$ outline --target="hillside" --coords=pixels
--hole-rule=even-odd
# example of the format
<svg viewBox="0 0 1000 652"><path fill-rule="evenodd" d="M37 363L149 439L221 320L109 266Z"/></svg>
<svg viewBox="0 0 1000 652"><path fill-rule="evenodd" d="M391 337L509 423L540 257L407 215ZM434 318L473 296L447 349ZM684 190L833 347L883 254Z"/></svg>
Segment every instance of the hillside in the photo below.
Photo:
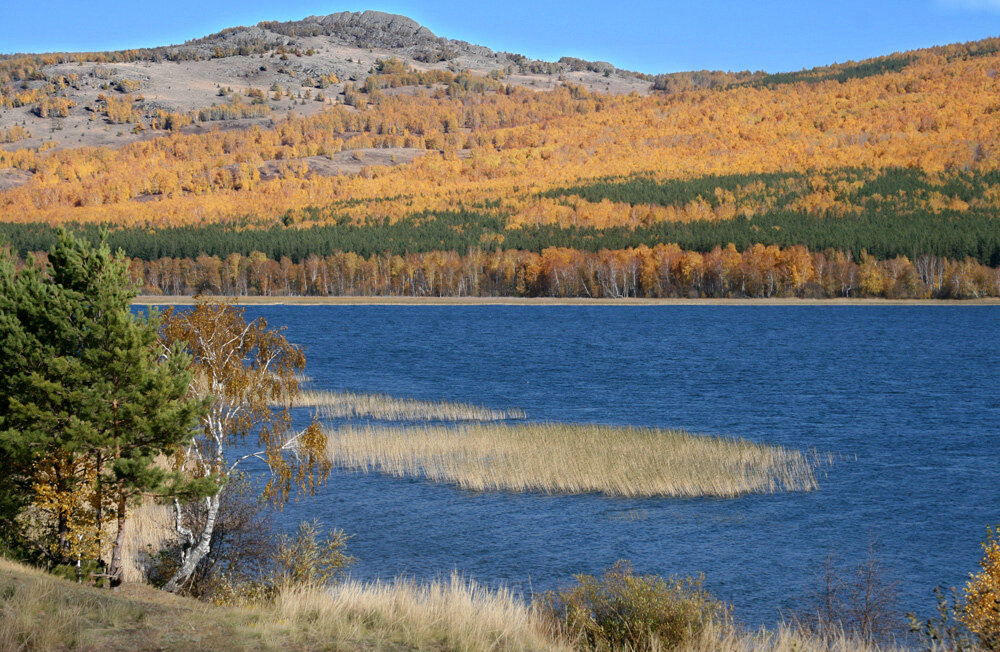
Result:
<svg viewBox="0 0 1000 652"><path fill-rule="evenodd" d="M786 74L697 72L650 77L575 60L546 64L435 36L409 19L367 12L229 30L179 46L126 53L10 58L0 62L9 99L19 78L46 91L34 106L68 106L75 92L106 95L93 106L69 105L67 118L35 116L61 145L21 139L0 152L0 228L20 255L45 248L58 224L110 225L112 242L136 258L136 277L152 292L468 294L484 293L589 296L979 296L1000 294L1000 232L995 221L1000 205L999 39L934 48ZM95 76L59 87L68 70L112 69L101 85ZM85 140L102 137L120 146L71 147L70 122ZM162 113L150 114L152 87L189 98L164 100Z"/></svg>
<svg viewBox="0 0 1000 652"><path fill-rule="evenodd" d="M647 92L651 83L641 75L619 70L609 63L565 59L561 62L544 62L440 37L406 17L372 11L340 13L290 22L263 22L255 26L232 28L178 45L104 53L57 53L0 57L0 145L16 138L16 147L118 146L147 138L161 131L204 132L211 126L223 129L272 124L290 114L313 115L341 97L347 87L362 84L376 69L378 60L394 58L419 71L466 71L481 76L502 74L508 83L538 89L552 88L565 80L608 93ZM240 94L253 106L185 124L184 116L226 104Z"/></svg>
<svg viewBox="0 0 1000 652"><path fill-rule="evenodd" d="M490 591L461 580L429 584L425 589L403 582L393 586L347 582L336 597L319 588L286 591L273 603L252 604L244 607L218 606L161 591L144 584L128 584L113 592L56 578L39 570L0 558L0 650L99 650L103 652L143 650L529 650L570 650L569 646L554 638L525 603L506 591ZM805 636L800 643L820 648Z"/></svg>
<svg viewBox="0 0 1000 652"><path fill-rule="evenodd" d="M269 627L251 610L217 608L193 600L181 598L141 585L130 585L115 593L87 586L80 586L23 565L0 559L0 578L2 617L0 621L0 650L32 649L37 650L128 650L151 649L169 650L204 649L286 649L297 643L287 628ZM307 648L299 641L297 648Z"/></svg>

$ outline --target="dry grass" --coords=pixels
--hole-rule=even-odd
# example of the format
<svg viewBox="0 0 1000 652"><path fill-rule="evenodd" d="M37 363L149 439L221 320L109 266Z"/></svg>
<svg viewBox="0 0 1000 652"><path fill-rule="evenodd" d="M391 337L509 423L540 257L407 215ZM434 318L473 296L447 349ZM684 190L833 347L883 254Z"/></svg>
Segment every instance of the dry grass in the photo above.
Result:
<svg viewBox="0 0 1000 652"><path fill-rule="evenodd" d="M0 652L27 650L133 650L137 649L326 650L399 649L485 651L571 650L571 643L557 639L539 613L510 591L488 589L460 578L424 584L401 580L391 584L348 582L331 590L303 589L281 593L275 605L243 608L217 607L140 586L127 586L119 593L81 586L0 558ZM904 648L872 645L846 634L821 639L787 627L746 633L718 624L707 628L695 639L677 649L688 652L893 652Z"/></svg>
<svg viewBox="0 0 1000 652"><path fill-rule="evenodd" d="M813 470L817 460L801 452L729 438L695 435L679 431L612 426L607 425L527 424L465 424L454 427L399 428L349 427L329 431L329 457L339 467L365 471L374 470L400 477L422 477L472 490L539 491L553 493L599 493L631 497L656 496L686 497L703 496L731 497L744 494L811 490L818 487Z"/></svg>
<svg viewBox="0 0 1000 652"><path fill-rule="evenodd" d="M389 584L348 582L331 591L305 588L281 593L276 604L242 608L214 606L139 586L127 586L119 593L82 586L0 559L0 652L19 650L132 650L139 649L314 650L427 649L442 650L569 650L567 646L552 638L534 611L510 592L490 590L455 577L448 582L421 584L404 581Z"/></svg>
<svg viewBox="0 0 1000 652"><path fill-rule="evenodd" d="M782 624L775 630L763 628L754 632L745 632L720 626L708 626L697 639L679 647L677 652L901 652L907 648L891 644L882 644L866 641L848 632L840 632L833 636L825 637L817 636Z"/></svg>
<svg viewBox="0 0 1000 652"><path fill-rule="evenodd" d="M390 421L494 421L525 418L525 413L518 409L497 410L479 406L459 403L422 401L414 399L392 397L387 395L307 390L302 390L293 402L295 407L317 407L321 416L328 418L368 418Z"/></svg>
<svg viewBox="0 0 1000 652"><path fill-rule="evenodd" d="M288 591L279 596L276 607L279 613L301 627L309 627L317 638L347 639L371 641L379 649L396 645L419 649L476 650L570 650L568 646L552 638L550 631L539 615L523 601L506 589L492 590L453 575L448 582L415 583L404 579L392 583L348 581L329 590L307 589Z"/></svg>
<svg viewBox="0 0 1000 652"><path fill-rule="evenodd" d="M287 649L292 637L291 628L282 629L253 610L222 609L174 596L140 585L126 585L118 592L84 586L47 575L43 572L0 559L0 652L31 650L181 650L204 649Z"/></svg>
<svg viewBox="0 0 1000 652"><path fill-rule="evenodd" d="M77 600L68 599L58 591L62 582L50 578L38 571L29 571L9 562L0 560L0 584L2 591L0 598L0 650L41 650L56 649L65 645L67 641L79 641L83 631L81 616L82 609ZM16 569L18 576L10 576ZM27 581L20 575L28 575Z"/></svg>
<svg viewBox="0 0 1000 652"><path fill-rule="evenodd" d="M122 551L123 573L123 581L128 582L140 583L147 581L147 571L150 563L155 555L165 548L167 544L176 538L172 521L173 515L170 506L147 503L132 511L126 521L125 530L125 539Z"/></svg>
<svg viewBox="0 0 1000 652"><path fill-rule="evenodd" d="M310 638L325 638L369 641L379 648L402 646L407 648L482 651L519 650L578 650L570 641L559 639L551 626L538 611L507 590L490 590L453 575L450 582L415 583L401 580L391 584L348 582L329 591L310 589L285 592L278 598L277 611L298 627L308 627L307 634ZM900 652L905 648L863 641L847 631L828 637L819 637L782 624L777 630L762 629L748 633L725 624L710 624L695 638L675 649L685 652Z"/></svg>

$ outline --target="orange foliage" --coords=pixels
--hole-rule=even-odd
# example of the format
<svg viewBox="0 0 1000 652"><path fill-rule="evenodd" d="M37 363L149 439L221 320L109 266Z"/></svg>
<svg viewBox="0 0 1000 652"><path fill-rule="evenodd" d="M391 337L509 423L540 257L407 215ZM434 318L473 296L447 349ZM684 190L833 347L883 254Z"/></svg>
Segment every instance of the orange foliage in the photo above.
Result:
<svg viewBox="0 0 1000 652"><path fill-rule="evenodd" d="M1000 159L1000 123L991 112L1000 89L999 54L948 62L943 51L931 51L901 71L854 80L659 95L602 96L569 85L543 93L496 85L497 89L451 96L443 89L395 95L372 91L355 107L336 105L313 117L288 117L271 127L193 135L175 134L110 150L85 148L46 153L0 151L0 167L15 167L36 172L30 183L0 194L0 214L24 222L107 222L120 225L179 225L244 219L266 225L285 212L340 202L338 211L311 218L324 222L396 219L421 210L440 210L489 203L512 215L509 226L544 223L608 226L749 216L768 208L769 199L747 186L709 203L697 200L680 206L655 207L538 199L538 192L600 177L642 173L659 180L708 175L860 167L876 170L891 166L914 167L933 173L959 169L994 169ZM356 177L307 175L295 160L368 147L418 147L429 152L411 164L392 168L369 168ZM791 209L848 214L858 209L838 199L838 189L817 178ZM259 169L269 162L289 162L273 180L248 183L247 166ZM941 196L927 204L958 209L952 198Z"/></svg>

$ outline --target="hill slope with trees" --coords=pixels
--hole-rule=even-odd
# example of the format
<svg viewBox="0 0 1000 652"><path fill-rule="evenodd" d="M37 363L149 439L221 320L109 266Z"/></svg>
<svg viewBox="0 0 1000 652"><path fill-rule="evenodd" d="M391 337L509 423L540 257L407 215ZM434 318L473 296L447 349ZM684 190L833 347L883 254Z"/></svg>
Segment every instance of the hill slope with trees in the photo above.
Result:
<svg viewBox="0 0 1000 652"><path fill-rule="evenodd" d="M267 39L333 39L339 47L396 48L371 61L364 76L347 83L313 74L291 102L307 102L309 115L276 112L272 107L288 100L287 88L235 90L202 112L150 115L119 88L92 106L93 115L140 126L141 140L120 146L63 148L6 146L0 153L0 231L20 258L49 247L57 225L75 225L96 236L99 226L111 229L110 241L136 259L134 270L149 292L356 293L451 294L503 293L622 296L990 296L1000 294L1000 237L995 222L1000 203L997 39L934 48L786 74L696 72L650 77L567 58L545 71L529 61L437 37L408 19L365 12L231 30L177 47L128 55L153 66L156 57L203 64L250 56L270 61L309 59ZM644 93L611 93L575 74L641 82ZM30 57L3 59L9 98L15 81L31 74ZM57 93L42 96L37 114L58 115L72 100ZM485 68L463 67L464 56L481 56L494 62ZM523 75L543 74L552 84L533 87ZM368 281L333 283L332 277L367 277ZM84 69L95 55L73 55ZM431 63L434 47L451 58ZM216 117L232 125L205 130ZM681 253L646 255L674 247ZM342 262L345 254L365 263Z"/></svg>

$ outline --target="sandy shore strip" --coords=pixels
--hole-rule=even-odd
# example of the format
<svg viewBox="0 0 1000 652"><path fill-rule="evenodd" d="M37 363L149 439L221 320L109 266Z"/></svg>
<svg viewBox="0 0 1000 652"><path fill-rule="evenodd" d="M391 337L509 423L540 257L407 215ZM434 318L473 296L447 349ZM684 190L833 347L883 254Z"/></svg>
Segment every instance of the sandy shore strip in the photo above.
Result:
<svg viewBox="0 0 1000 652"><path fill-rule="evenodd" d="M607 299L536 297L417 297L395 296L232 296L215 298L233 300L239 305L394 305L411 306L555 306L807 306L1000 306L1000 298L992 298L961 300L914 299L894 300L870 298L822 299L772 298L714 299L647 299L643 298ZM194 304L194 296L167 296L141 295L132 300L135 305L161 306Z"/></svg>

